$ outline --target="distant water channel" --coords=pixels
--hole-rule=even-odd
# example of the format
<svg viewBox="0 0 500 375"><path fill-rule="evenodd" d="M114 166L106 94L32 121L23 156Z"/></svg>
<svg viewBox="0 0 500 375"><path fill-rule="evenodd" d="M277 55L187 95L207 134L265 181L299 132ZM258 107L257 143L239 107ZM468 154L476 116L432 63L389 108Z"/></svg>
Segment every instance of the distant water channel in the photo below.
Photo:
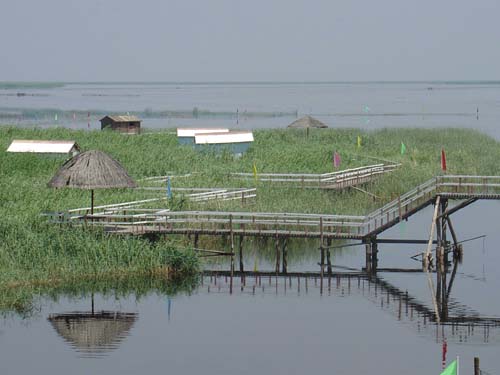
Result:
<svg viewBox="0 0 500 375"><path fill-rule="evenodd" d="M194 374L297 374L312 373L355 374L440 374L444 361L449 362L457 356L461 358L461 373L472 373L473 356L480 356L482 369L491 374L500 373L500 326L469 323L438 325L432 322L432 304L426 276L421 273L382 273L372 280L359 276L325 278L322 291L319 278L259 277L234 278L231 293L229 279L224 276L205 276L193 290L176 294L138 288L127 293L86 293L68 295L63 293L40 297L35 301L33 313L25 318L12 313L0 320L0 374L45 374L142 374L157 373ZM495 202L477 202L451 217L460 241L483 235L480 239L464 242L464 258L458 269L449 300L449 316L468 318L500 318L500 301L498 294L500 283L500 263L498 219L499 205ZM420 264L409 257L423 250L422 245L380 245L379 267L419 268ZM383 234L385 238L426 238L433 209L427 209ZM288 271L318 271L319 254L313 243L293 243ZM354 246L334 251L334 265L360 269L364 262L364 249ZM258 255L247 260L247 270L272 271L272 261ZM217 270L227 269L228 263L222 262L209 266Z"/></svg>
<svg viewBox="0 0 500 375"><path fill-rule="evenodd" d="M284 128L298 116L310 114L325 122L331 127L359 127L369 129L388 127L412 127L441 128L446 127L475 128L500 139L500 82L423 82L417 83L395 82L391 83L80 83L66 84L60 87L48 88L18 88L0 89L0 122L28 126L62 126L75 128L94 129L99 128L98 119L108 112L137 113L143 120L143 126L152 129L171 128L179 126L225 126L238 129L273 128Z"/></svg>

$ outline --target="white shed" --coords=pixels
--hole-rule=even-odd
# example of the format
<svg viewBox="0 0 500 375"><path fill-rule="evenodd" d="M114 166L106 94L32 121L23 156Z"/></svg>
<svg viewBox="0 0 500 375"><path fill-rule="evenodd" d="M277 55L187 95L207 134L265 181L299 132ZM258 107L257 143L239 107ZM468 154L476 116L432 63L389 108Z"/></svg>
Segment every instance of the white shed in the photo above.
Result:
<svg viewBox="0 0 500 375"><path fill-rule="evenodd" d="M80 148L76 142L74 141L46 140L13 140L9 147L8 146L7 152L22 153L32 153L55 154L65 154L73 156L80 152Z"/></svg>

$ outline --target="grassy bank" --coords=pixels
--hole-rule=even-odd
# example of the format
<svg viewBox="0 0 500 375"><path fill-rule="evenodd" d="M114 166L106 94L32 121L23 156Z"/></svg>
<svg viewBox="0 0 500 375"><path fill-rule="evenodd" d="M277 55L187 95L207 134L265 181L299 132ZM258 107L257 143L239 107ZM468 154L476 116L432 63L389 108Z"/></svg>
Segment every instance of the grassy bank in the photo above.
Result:
<svg viewBox="0 0 500 375"><path fill-rule="evenodd" d="M255 201L243 205L238 201L228 202L190 203L175 194L172 209L231 210L363 214L435 175L440 173L440 152L443 147L447 154L449 173L500 175L500 147L496 141L475 131L451 129L437 130L409 129L390 129L367 132L351 129L331 129L312 131L308 139L303 130L264 130L255 132L255 142L247 153L240 158L227 153L221 155L199 152L189 147L179 146L175 135L170 131L129 136L108 132L89 132L64 129L34 130L0 127L0 284L33 280L64 279L79 276L152 272L166 266L180 274L190 273L198 267L194 254L182 249L188 245L185 239L178 239L151 243L142 239L111 238L101 233L48 225L40 215L43 211L52 211L89 206L89 192L70 189L52 190L45 185L64 161L64 157L23 154L9 154L4 152L12 139L75 139L84 150L97 149L107 152L122 163L135 179L157 175L193 173L190 178L172 179L173 187L221 187L258 186L258 196ZM352 190L341 192L281 187L251 180L243 182L228 178L228 172L252 172L254 163L259 173L269 172L322 173L333 171L331 158L336 149L342 156L342 169L376 163L381 158L403 163L398 170L368 185L366 189L380 197L377 202L367 195ZM96 204L106 204L163 195L165 192L149 192L138 190L98 190L96 194ZM362 137L362 147L357 147L356 140L358 135ZM401 141L406 145L406 153L400 154Z"/></svg>

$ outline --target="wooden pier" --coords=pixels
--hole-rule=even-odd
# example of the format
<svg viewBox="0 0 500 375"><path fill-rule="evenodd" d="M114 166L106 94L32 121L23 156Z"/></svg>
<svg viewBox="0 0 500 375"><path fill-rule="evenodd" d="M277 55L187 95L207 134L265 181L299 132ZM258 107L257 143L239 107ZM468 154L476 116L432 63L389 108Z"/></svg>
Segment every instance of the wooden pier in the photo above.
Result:
<svg viewBox="0 0 500 375"><path fill-rule="evenodd" d="M200 236L225 236L230 239L231 249L223 254L231 256L232 269L234 270L235 240L239 239L238 253L240 262L240 271L243 271L243 237L266 237L274 239L276 251L276 273L287 270L287 238L319 238L320 262L321 273L331 273L331 258L332 240L356 240L366 248L365 257L366 261L365 270L368 274L376 273L378 268L378 235L430 205L435 205L426 251L421 254L422 268L426 270L437 270L439 286L442 277L446 283L446 274L443 270L443 265L448 263L448 253L452 252L454 259L461 257L462 249L452 225L451 215L480 199L500 200L500 176L478 176L444 175L435 177L402 195L366 216L313 214L249 212L179 211L171 211L167 209L142 208L116 205L111 211L109 206L90 215L88 209L73 210L65 212L48 214L50 221L59 224L90 226L99 226L109 234L154 237L173 235L193 235L195 247ZM435 305L443 298L441 288L434 297ZM462 201L452 207L447 207L450 200ZM448 231L454 243L447 240ZM396 240L400 243L406 243L405 240ZM407 243L416 243L409 239Z"/></svg>
<svg viewBox="0 0 500 375"><path fill-rule="evenodd" d="M143 208L127 205L102 206L104 209L91 215L88 208L79 209L47 214L53 223L100 226L110 233L137 235L158 234L162 235L175 234L191 234L224 236L232 234L240 236L310 238L333 239L350 239L368 242L376 236L435 202L439 196L442 203L451 200L464 200L456 206L442 212L440 216L448 218L454 213L477 200L487 199L500 200L500 176L451 176L446 175L435 177L365 216L316 214L247 212L189 211L170 211L165 209Z"/></svg>

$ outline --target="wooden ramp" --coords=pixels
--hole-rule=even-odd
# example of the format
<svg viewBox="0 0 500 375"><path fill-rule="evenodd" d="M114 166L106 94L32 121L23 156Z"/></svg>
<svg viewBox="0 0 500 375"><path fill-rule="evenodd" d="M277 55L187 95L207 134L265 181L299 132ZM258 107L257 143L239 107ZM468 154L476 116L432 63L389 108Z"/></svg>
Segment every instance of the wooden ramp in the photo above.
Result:
<svg viewBox="0 0 500 375"><path fill-rule="evenodd" d="M157 234L162 235L174 234L231 235L267 237L287 237L333 239L358 239L363 240L374 237L433 203L438 196L450 200L465 200L447 211L448 215L480 199L500 199L500 176L456 176L446 175L433 178L369 214L365 216L285 213L240 212L190 211L178 211L174 212L163 209L144 209L132 207L114 207L112 212L90 215L86 209L47 214L52 222L82 225L102 226L107 232L118 234L139 235Z"/></svg>

